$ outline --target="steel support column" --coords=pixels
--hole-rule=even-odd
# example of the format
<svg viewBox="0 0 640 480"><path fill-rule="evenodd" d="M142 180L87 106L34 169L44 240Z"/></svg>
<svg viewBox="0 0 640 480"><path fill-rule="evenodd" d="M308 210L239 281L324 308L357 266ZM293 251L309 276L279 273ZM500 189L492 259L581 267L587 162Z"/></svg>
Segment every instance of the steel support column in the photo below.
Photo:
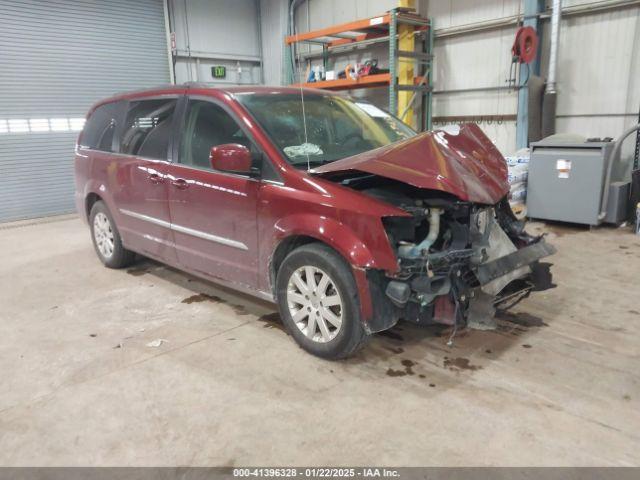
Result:
<svg viewBox="0 0 640 480"><path fill-rule="evenodd" d="M396 10L394 9L390 11L389 34L389 66L390 76L389 99L389 112L396 116L398 112L397 94L396 85L398 84L397 77L397 72L396 53L397 47L395 41L397 30Z"/></svg>
<svg viewBox="0 0 640 480"><path fill-rule="evenodd" d="M538 53L534 61L529 65L520 64L519 79L519 86L521 87L518 91L518 104L516 128L516 143L518 149L523 148L528 146L528 119L529 113L528 109L529 97L529 93L525 83L531 75L540 75L540 50L542 42L540 41L538 45ZM545 5L544 0L524 0L524 26L530 26L534 28L540 37L541 33L538 25L540 24L538 15L544 11Z"/></svg>
<svg viewBox="0 0 640 480"><path fill-rule="evenodd" d="M412 92L408 91L398 91L398 101L397 112L392 112L399 116L403 111L405 116L401 120L415 127L414 120L414 111L411 105ZM398 70L397 72L399 85L413 85L414 81L414 60L405 57L397 59L398 63ZM413 26L406 24L400 24L398 27L398 50L403 51L409 51L413 52L415 49L414 35L413 34L414 30ZM415 8L415 0L399 0L399 7Z"/></svg>

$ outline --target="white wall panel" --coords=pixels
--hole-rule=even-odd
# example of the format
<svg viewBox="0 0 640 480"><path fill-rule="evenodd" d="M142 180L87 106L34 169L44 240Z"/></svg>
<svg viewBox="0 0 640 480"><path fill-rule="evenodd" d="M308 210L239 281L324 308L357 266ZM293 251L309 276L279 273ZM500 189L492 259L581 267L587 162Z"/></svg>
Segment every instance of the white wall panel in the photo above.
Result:
<svg viewBox="0 0 640 480"><path fill-rule="evenodd" d="M434 116L468 116L499 115L503 116L514 115L517 109L517 95L514 93L509 93L492 91L480 92L462 92L434 95Z"/></svg>
<svg viewBox="0 0 640 480"><path fill-rule="evenodd" d="M508 86L507 82L511 60L510 51L516 29L512 27L460 35L435 38L434 85L435 89L433 117L454 116L514 115L517 111L517 92L513 90L462 92L447 92L453 90L503 87ZM428 5L427 15L432 18L436 31L518 14L523 7L519 0L489 0L480 2L472 0L431 0ZM506 154L515 150L515 121L506 121L499 124L494 122L489 124L483 122L480 126L502 152Z"/></svg>
<svg viewBox="0 0 640 480"><path fill-rule="evenodd" d="M428 13L435 21L436 29L446 28L495 19L501 17L515 15L520 13L521 2L517 0L430 0L428 6Z"/></svg>
<svg viewBox="0 0 640 480"><path fill-rule="evenodd" d="M637 122L640 99L640 34L640 6L583 15L566 17L561 23L557 86L558 94L556 130L560 133L575 133L588 137L617 137L628 127ZM622 157L627 159L633 154L634 138L629 137L623 148ZM545 72L548 59L548 46L546 41L543 50L543 68ZM586 3L581 1L572 4Z"/></svg>
<svg viewBox="0 0 640 480"><path fill-rule="evenodd" d="M283 77L283 65L284 37L287 31L288 13L288 0L260 0L260 4L262 39L262 47L264 59L263 67L264 73L264 83L267 85L281 85Z"/></svg>
<svg viewBox="0 0 640 480"><path fill-rule="evenodd" d="M260 41L257 0L170 0L172 30L175 34L178 57L175 65L176 81L180 83L189 81L210 82L216 84L256 84L262 81L259 67L261 46ZM225 79L213 79L211 68L216 65L227 66L227 75Z"/></svg>
<svg viewBox="0 0 640 480"><path fill-rule="evenodd" d="M435 57L435 76L436 90L447 90L486 87L502 87L507 85L506 81L509 75L509 68L511 61L510 49L516 30L510 28L459 36L436 39L434 51Z"/></svg>
<svg viewBox="0 0 640 480"><path fill-rule="evenodd" d="M633 7L584 15L566 16L561 22L558 73L558 112L557 131L563 133L578 133L585 136L617 136L626 127L635 121L640 100L640 72L639 7ZM510 60L510 49L516 28L505 28L497 30L436 39L435 90L461 89L503 84L507 77ZM518 14L523 7L518 0L493 0L482 2L467 0L431 0L428 12L434 21L437 30ZM516 93L505 92L497 93L438 94L434 98L434 116L516 113ZM505 154L515 148L515 123L496 132L494 140ZM548 20L543 21L545 39L542 48L542 74L547 71L548 48ZM563 0L563 7L594 3L590 0ZM633 142L629 140L623 152L629 156Z"/></svg>
<svg viewBox="0 0 640 480"><path fill-rule="evenodd" d="M567 18L561 23L558 74L558 115L569 114L592 114L637 112L640 87L640 83L630 70L630 66L640 53L634 49L634 35L638 26L640 9L636 8ZM629 103L636 99L632 108Z"/></svg>
<svg viewBox="0 0 640 480"><path fill-rule="evenodd" d="M231 55L236 56L258 56L260 50L257 26L257 10L255 0L172 0L171 4L175 25L177 48L184 51L189 45L192 52L198 53Z"/></svg>
<svg viewBox="0 0 640 480"><path fill-rule="evenodd" d="M381 14L398 6L398 0L308 0L310 27L311 30L327 27L336 24L344 23ZM307 31L306 14L307 2L302 2L296 12L296 22L303 30L299 31Z"/></svg>

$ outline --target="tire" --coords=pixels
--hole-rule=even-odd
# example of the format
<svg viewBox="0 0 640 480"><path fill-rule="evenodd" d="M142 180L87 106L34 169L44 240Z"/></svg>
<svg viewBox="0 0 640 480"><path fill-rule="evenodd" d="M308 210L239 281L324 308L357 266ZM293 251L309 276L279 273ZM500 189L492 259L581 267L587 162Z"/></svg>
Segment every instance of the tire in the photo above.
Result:
<svg viewBox="0 0 640 480"><path fill-rule="evenodd" d="M319 357L333 360L349 357L365 344L369 337L362 323L356 284L350 267L341 256L328 246L318 243L312 243L300 247L291 252L283 261L277 274L276 285L277 302L284 325L300 346L308 352ZM309 283L311 277L313 283Z"/></svg>
<svg viewBox="0 0 640 480"><path fill-rule="evenodd" d="M135 253L126 249L123 247L120 235L112 216L103 201L96 201L91 209L89 217L89 224L94 248L100 260L106 267L116 269L125 267L131 264L135 258Z"/></svg>

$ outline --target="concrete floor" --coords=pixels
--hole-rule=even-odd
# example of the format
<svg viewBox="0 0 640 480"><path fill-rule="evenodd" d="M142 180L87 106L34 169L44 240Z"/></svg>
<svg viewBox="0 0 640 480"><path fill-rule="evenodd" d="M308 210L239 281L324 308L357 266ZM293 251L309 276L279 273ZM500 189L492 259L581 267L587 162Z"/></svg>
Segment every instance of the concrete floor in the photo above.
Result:
<svg viewBox="0 0 640 480"><path fill-rule="evenodd" d="M640 238L624 230L603 228L592 231L538 224L531 227L550 231L549 238L560 250L553 260L557 288L533 296L516 307L516 316L501 320L498 332L463 331L450 349L438 329L399 325L390 334L377 336L358 357L341 363L322 361L302 352L279 326L272 307L146 260L123 272L103 268L93 252L87 228L74 216L34 225L16 224L0 226L0 465L373 465L640 465L640 286ZM157 348L146 346L155 339L167 340Z"/></svg>

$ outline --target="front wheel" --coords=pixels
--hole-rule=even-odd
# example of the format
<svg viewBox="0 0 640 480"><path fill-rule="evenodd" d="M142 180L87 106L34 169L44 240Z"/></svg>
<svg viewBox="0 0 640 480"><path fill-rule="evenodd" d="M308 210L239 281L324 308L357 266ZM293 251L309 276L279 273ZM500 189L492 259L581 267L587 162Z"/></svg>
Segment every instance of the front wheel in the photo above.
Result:
<svg viewBox="0 0 640 480"><path fill-rule="evenodd" d="M319 357L330 359L338 359L348 357L354 353L365 343L368 338L361 321L358 297L354 278L349 265L333 249L318 243L313 243L297 248L286 257L279 270L276 282L277 300L281 316L287 329L302 348Z"/></svg>

